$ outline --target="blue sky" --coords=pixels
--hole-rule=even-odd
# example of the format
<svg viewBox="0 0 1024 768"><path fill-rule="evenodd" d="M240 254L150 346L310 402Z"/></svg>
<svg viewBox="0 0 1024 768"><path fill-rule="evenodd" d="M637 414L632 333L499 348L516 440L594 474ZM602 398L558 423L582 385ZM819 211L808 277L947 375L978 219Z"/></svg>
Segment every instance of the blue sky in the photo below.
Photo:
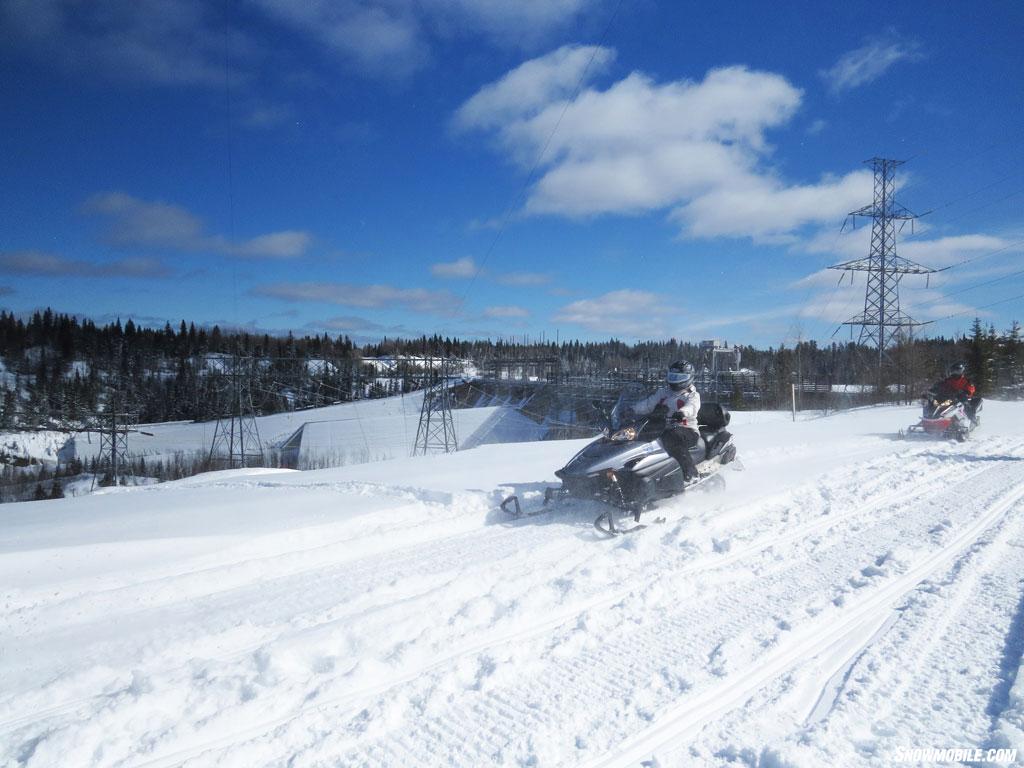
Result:
<svg viewBox="0 0 1024 768"><path fill-rule="evenodd" d="M906 3L887 9L880 28L877 5L614 2L610 0L325 0L297 3L280 0L110 0L92 3L0 1L0 304L20 313L44 306L103 319L132 317L146 323L186 320L278 331L347 333L359 339L437 332L465 337L718 338L767 346L802 338L829 339L840 322L863 309L863 273L839 287L831 264L867 255L867 226L839 233L846 212L871 202L871 178L862 161L875 155L910 160L899 172L900 202L926 217L900 235L899 254L947 272L903 282L903 307L933 334L962 332L977 314L1001 329L1022 316L1024 232L1024 88L1024 5Z"/></svg>

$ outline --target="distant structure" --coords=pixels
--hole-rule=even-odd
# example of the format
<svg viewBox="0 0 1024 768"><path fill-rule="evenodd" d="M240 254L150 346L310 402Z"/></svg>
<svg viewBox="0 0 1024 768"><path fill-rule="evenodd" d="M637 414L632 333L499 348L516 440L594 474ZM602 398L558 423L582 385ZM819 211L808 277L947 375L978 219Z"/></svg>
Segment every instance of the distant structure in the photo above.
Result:
<svg viewBox="0 0 1024 768"><path fill-rule="evenodd" d="M412 455L426 455L430 453L450 453L459 450L452 409L454 399L452 388L454 373L454 367L450 358L426 358L424 362L423 389L423 402Z"/></svg>
<svg viewBox="0 0 1024 768"><path fill-rule="evenodd" d="M122 412L113 409L109 411L95 414L90 420L91 423L86 430L98 433L100 442L99 465L107 468L114 483L117 483L119 476L130 471L130 465L128 457L128 433L138 432L138 414Z"/></svg>
<svg viewBox="0 0 1024 768"><path fill-rule="evenodd" d="M868 272L863 312L842 324L860 327L859 343L878 348L879 381L886 349L899 340L902 333L925 323L917 323L900 309L899 284L905 274L925 275L936 271L896 255L896 222L913 221L917 216L895 201L895 169L906 161L874 157L864 163L872 166L874 173L874 199L872 203L850 213L848 217L867 217L872 219L872 227L870 251L867 257L831 266L830 269Z"/></svg>
<svg viewBox="0 0 1024 768"><path fill-rule="evenodd" d="M230 413L218 418L209 455L210 464L223 464L230 468L239 468L257 465L263 461L263 450L259 435L249 386L254 377L254 360L236 355L224 359L231 402Z"/></svg>
<svg viewBox="0 0 1024 768"><path fill-rule="evenodd" d="M739 348L730 347L726 341L714 339L701 341L699 347L702 357L703 365L713 374L726 371L739 371L741 356Z"/></svg>

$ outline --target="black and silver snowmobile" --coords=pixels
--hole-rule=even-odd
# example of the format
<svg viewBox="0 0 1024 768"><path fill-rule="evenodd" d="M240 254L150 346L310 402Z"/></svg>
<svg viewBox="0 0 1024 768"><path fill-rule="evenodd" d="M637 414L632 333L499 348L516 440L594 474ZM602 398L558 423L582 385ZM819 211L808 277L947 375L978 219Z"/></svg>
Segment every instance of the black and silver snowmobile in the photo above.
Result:
<svg viewBox="0 0 1024 768"><path fill-rule="evenodd" d="M596 519L594 525L600 532L610 535L637 530L640 524L628 529L617 528L614 519L616 510L625 510L633 515L634 523L639 524L640 515L654 503L710 481L724 482L717 474L721 466L736 460L736 448L727 429L730 419L730 412L719 403L703 403L698 414L700 439L691 451L699 476L685 483L680 466L662 447L658 439L666 427L667 409L656 409L651 415L633 416L624 398L620 398L609 418L609 424L602 435L588 445L555 474L562 482L561 488L549 488L544 503L566 496L603 502L611 506Z"/></svg>

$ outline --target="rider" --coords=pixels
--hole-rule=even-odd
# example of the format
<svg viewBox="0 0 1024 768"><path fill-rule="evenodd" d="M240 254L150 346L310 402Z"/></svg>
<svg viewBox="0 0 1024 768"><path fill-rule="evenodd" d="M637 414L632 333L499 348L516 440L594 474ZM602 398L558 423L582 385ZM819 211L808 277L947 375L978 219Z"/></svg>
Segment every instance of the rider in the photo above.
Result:
<svg viewBox="0 0 1024 768"><path fill-rule="evenodd" d="M661 387L651 395L635 404L634 411L638 413L649 413L659 406L668 407L669 423L660 437L660 442L667 453L676 460L682 469L684 480L688 482L697 477L697 471L689 450L700 442L697 418L701 403L699 394L694 386L695 370L691 363L679 360L669 367L666 377L666 386Z"/></svg>
<svg viewBox="0 0 1024 768"><path fill-rule="evenodd" d="M948 370L946 378L934 386L932 391L938 395L963 401L965 405L965 411L973 423L977 421L976 413L980 398L975 397L976 388L965 376L966 367L962 361L951 365Z"/></svg>

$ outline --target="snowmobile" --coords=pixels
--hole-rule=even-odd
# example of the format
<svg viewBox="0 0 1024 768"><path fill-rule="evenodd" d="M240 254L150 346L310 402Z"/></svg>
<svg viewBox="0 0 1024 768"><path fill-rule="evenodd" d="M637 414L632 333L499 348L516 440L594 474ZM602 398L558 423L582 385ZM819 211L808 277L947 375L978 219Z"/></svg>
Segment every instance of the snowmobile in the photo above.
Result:
<svg viewBox="0 0 1024 768"><path fill-rule="evenodd" d="M698 416L700 440L690 449L698 472L697 477L684 483L682 470L661 446L658 439L666 427L667 409L663 405L650 414L639 416L633 414L621 396L601 436L585 447L555 474L562 482L561 487L546 489L544 504L567 497L600 501L610 506L593 523L600 533L614 535L640 529L640 515L658 501L706 483L725 484L717 474L720 467L736 460L736 448L727 429L731 417L729 411L719 403L702 403ZM632 513L636 526L617 530L614 518L617 509ZM512 495L502 503L502 509L511 514L522 514L518 499Z"/></svg>
<svg viewBox="0 0 1024 768"><path fill-rule="evenodd" d="M949 397L947 393L933 391L922 394L922 416L918 424L909 426L905 432L901 430L900 436L910 438L923 437L953 439L959 442L966 441L969 435L980 423L981 399L976 397L971 403L974 416L968 415L966 398Z"/></svg>

